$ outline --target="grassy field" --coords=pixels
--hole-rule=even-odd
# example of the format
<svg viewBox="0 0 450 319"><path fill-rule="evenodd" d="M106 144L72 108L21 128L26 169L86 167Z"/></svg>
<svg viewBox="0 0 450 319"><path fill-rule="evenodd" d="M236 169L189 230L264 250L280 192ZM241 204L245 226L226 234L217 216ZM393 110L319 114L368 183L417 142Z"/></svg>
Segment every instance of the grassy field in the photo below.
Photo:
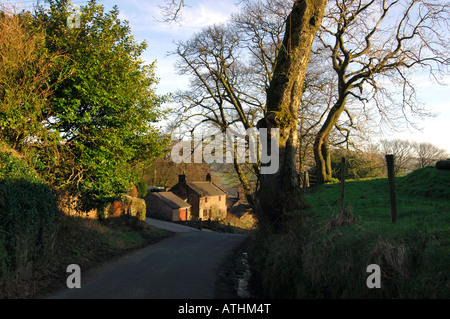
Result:
<svg viewBox="0 0 450 319"><path fill-rule="evenodd" d="M450 171L438 171L431 166L396 179L398 216L398 221L394 225L391 221L388 179L377 179L353 181L347 181L345 185L345 214L340 214L340 184L327 184L312 190L306 196L308 207L301 218L294 216L283 234L271 234L269 242L264 248L258 246L260 253L253 256L262 284L260 288L265 296L283 298L450 298ZM381 289L369 289L365 283L368 277L367 268L369 264L378 264L381 269Z"/></svg>
<svg viewBox="0 0 450 319"><path fill-rule="evenodd" d="M403 228L417 227L424 231L447 225L450 219L450 174L447 170L440 172L433 168L426 168L414 172L409 175L396 179L398 221L395 225L391 225L389 192L387 179L378 179L351 181L345 182L345 206L362 224L393 231ZM330 212L338 214L340 201L340 184L327 184L305 196L309 207L307 212L317 214L325 218L330 216Z"/></svg>

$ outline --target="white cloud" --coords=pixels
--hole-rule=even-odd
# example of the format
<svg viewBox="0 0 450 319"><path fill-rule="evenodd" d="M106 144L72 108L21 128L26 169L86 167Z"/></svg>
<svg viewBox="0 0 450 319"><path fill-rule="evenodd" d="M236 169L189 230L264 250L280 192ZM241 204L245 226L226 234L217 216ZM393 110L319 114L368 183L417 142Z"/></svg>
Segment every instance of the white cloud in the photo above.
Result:
<svg viewBox="0 0 450 319"><path fill-rule="evenodd" d="M214 1L203 1L192 7L186 7L186 9L182 16L182 20L180 24L180 28L185 29L185 28L192 29L199 29L207 26L213 24L218 24L226 22L229 18L232 12L234 12L235 7L234 4L229 1L222 1L218 2Z"/></svg>
<svg viewBox="0 0 450 319"><path fill-rule="evenodd" d="M116 1L121 12L121 16L128 20L134 32L141 33L154 33L163 34L176 38L188 36L206 26L216 23L221 23L227 21L231 13L235 11L236 7L233 0L224 0L219 2L206 0L193 0L185 1L186 5L182 10L180 23L172 23L162 22L164 17L161 14L161 6L165 4L163 0L155 1L143 1L133 0L125 1Z"/></svg>

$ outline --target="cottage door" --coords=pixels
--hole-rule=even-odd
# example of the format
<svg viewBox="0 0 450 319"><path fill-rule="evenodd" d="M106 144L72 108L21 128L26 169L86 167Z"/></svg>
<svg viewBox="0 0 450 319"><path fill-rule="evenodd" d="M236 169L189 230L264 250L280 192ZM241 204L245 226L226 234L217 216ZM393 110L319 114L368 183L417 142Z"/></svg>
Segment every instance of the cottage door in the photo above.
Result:
<svg viewBox="0 0 450 319"><path fill-rule="evenodd" d="M179 212L179 217L181 221L186 221L187 219L186 209L180 209Z"/></svg>

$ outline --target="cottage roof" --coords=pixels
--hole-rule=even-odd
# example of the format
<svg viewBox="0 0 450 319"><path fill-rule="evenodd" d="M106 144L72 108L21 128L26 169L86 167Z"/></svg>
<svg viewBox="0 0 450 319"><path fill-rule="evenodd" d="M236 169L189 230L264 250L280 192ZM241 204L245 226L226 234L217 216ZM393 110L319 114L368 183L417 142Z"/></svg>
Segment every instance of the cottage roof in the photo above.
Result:
<svg viewBox="0 0 450 319"><path fill-rule="evenodd" d="M227 193L213 182L187 182L186 184L193 190L198 193L201 197L208 196L213 196L226 195Z"/></svg>
<svg viewBox="0 0 450 319"><path fill-rule="evenodd" d="M154 196L160 200L173 209L182 208L186 208L191 207L191 205L183 200L172 192L154 192L153 195Z"/></svg>

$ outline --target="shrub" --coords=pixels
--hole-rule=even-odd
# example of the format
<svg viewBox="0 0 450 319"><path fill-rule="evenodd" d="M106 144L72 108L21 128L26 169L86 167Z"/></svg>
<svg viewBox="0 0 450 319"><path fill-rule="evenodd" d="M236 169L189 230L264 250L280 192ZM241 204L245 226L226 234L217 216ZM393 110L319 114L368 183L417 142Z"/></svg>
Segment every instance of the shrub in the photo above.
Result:
<svg viewBox="0 0 450 319"><path fill-rule="evenodd" d="M148 192L147 185L145 181L143 180L135 184L138 192L138 197L141 198L145 198Z"/></svg>

